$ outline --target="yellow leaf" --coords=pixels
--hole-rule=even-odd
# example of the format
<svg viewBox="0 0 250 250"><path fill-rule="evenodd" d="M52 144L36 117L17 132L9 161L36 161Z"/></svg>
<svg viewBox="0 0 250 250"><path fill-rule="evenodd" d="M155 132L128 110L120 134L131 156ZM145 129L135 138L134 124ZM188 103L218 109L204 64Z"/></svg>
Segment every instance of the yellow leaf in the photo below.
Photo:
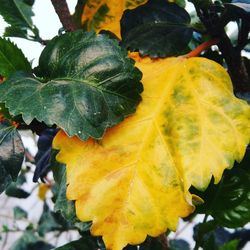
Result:
<svg viewBox="0 0 250 250"><path fill-rule="evenodd" d="M184 217L192 213L191 195L188 191L191 184L199 189L205 189L213 175L217 184L225 168L231 168L235 159L241 161L250 138L250 108L247 103L236 98L233 94L231 81L225 70L215 62L202 58L194 58L188 59L178 58L158 59L140 58L134 53L130 55L136 59L136 65L143 73L142 81L144 85L143 100L138 107L136 114L128 118L117 126L108 130L102 141L98 142L91 139L85 142L81 141L77 138L69 138L62 131L58 133L54 141L54 147L60 150L57 159L62 162L67 164L67 197L71 200L76 200L76 212L81 221L94 221L91 229L92 235L102 235L107 248L113 250L120 250L127 244L138 244L144 241L147 235L157 236L168 229L175 230L179 217Z"/></svg>
<svg viewBox="0 0 250 250"><path fill-rule="evenodd" d="M38 197L43 201L45 200L47 192L50 190L50 186L47 184L43 184L43 183L39 185L38 192Z"/></svg>
<svg viewBox="0 0 250 250"><path fill-rule="evenodd" d="M147 2L147 0L119 0L121 1L113 0L87 0L84 9L82 16L82 24L87 26L88 31L94 30L98 32L101 30L108 30L114 33L118 37L120 37L120 20L125 9L132 9L138 6Z"/></svg>

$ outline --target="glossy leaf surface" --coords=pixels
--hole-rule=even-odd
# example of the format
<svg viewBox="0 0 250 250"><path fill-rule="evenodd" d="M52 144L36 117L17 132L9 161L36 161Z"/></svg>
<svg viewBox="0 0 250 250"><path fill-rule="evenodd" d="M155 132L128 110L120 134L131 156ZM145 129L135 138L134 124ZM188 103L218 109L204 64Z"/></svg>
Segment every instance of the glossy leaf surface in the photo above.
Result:
<svg viewBox="0 0 250 250"><path fill-rule="evenodd" d="M144 86L143 99L135 114L117 126L108 130L101 142L90 140L83 142L76 138L68 138L61 130L54 139L54 147L60 150L58 160L67 164L67 181L68 185L67 194L68 199L75 200L77 216L83 221L94 221L90 231L95 235L102 235L107 248L114 250L120 250L127 244L137 244L145 240L146 235L156 236L166 231L166 229L175 230L177 222L179 217L185 217L193 211L190 201L190 195L187 191L192 184L199 189L205 189L213 176L217 184L225 168L231 168L235 159L241 160L245 152L246 145L249 141L249 130L250 108L247 103L236 98L233 94L231 81L225 70L218 64L203 58L194 58L190 59L174 58L159 60L152 60L148 58L141 59L137 58L137 66L143 73L143 82Z"/></svg>
<svg viewBox="0 0 250 250"><path fill-rule="evenodd" d="M16 181L18 175L21 168L24 156L24 148L19 134L16 130L16 128L11 125L7 122L6 123L5 121L0 123L0 193L4 191L11 183L12 181Z"/></svg>
<svg viewBox="0 0 250 250"><path fill-rule="evenodd" d="M134 63L131 59L127 57L127 52L119 47L118 43L104 35L96 35L93 33L78 31L54 38L46 47L42 53L36 73L40 78L36 78L32 75L20 73L14 74L0 86L0 102L4 102L12 115L22 114L24 121L29 125L35 117L38 121L42 121L49 125L56 124L65 131L70 136L77 135L85 141L88 137L101 138L106 128L113 126L135 111L136 106L141 99L140 94L142 90L142 86L140 82L141 77L141 73L138 69L134 67Z"/></svg>
<svg viewBox="0 0 250 250"><path fill-rule="evenodd" d="M188 44L192 37L192 31L190 24L191 19L188 13L182 8L175 4L166 2L165 0L150 0L144 5L140 6L135 9L125 11L121 20L121 28L122 44L131 51L138 51L142 56L148 55L152 57L163 57L181 54Z"/></svg>

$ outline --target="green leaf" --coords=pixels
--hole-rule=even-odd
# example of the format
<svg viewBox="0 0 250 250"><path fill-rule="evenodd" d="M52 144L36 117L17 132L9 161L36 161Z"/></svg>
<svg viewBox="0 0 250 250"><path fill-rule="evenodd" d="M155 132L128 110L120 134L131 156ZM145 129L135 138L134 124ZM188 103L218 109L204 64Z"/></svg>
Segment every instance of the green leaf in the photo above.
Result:
<svg viewBox="0 0 250 250"><path fill-rule="evenodd" d="M31 17L34 15L32 11L32 6L26 2L28 1L26 0L0 0L0 13L6 22L14 28L20 32L23 32L24 36L22 37L27 37L27 32L29 31L33 32L34 26ZM13 33L11 34L15 36Z"/></svg>
<svg viewBox="0 0 250 250"><path fill-rule="evenodd" d="M68 231L70 228L71 230L70 226L59 213L55 213L49 209L48 205L45 203L44 202L43 212L41 217L40 218L38 223L38 227L37 231L39 235L43 237L46 233L54 231L61 231L59 232Z"/></svg>
<svg viewBox="0 0 250 250"><path fill-rule="evenodd" d="M197 243L195 244L200 246L205 244L206 245L210 245L210 246L215 244L215 239L213 234L210 233L215 230L217 227L217 223L213 220L210 221L202 223L199 224L194 227L194 233L193 237L196 242Z"/></svg>
<svg viewBox="0 0 250 250"><path fill-rule="evenodd" d="M222 246L218 249L220 250L236 250L238 249L239 241L240 240L232 240L226 243Z"/></svg>
<svg viewBox="0 0 250 250"><path fill-rule="evenodd" d="M163 247L161 243L158 238L147 237L146 241L145 242L141 244L139 249L142 250L163 250Z"/></svg>
<svg viewBox="0 0 250 250"><path fill-rule="evenodd" d="M28 217L28 214L25 210L18 206L16 206L13 211L14 213L14 218L17 220L23 219Z"/></svg>
<svg viewBox="0 0 250 250"><path fill-rule="evenodd" d="M222 181L217 185L210 184L207 190L203 193L199 193L200 197L205 201L201 206L197 207L197 212L202 213L210 214L215 220L219 225L230 228L235 228L243 226L250 221L250 174L249 169L240 168L240 166L234 167L231 171L227 171L224 175ZM245 157L240 165L245 165L248 157ZM249 160L248 163L249 166Z"/></svg>
<svg viewBox="0 0 250 250"><path fill-rule="evenodd" d="M22 143L21 138L15 127L14 127L7 122L3 121L5 122L0 122L0 193L1 193L9 186L12 181L16 181L18 175L21 168L24 156L24 148Z"/></svg>
<svg viewBox="0 0 250 250"><path fill-rule="evenodd" d="M24 121L29 125L35 117L38 121L42 121L49 125L56 124L64 130L70 136L76 135L84 140L91 137L100 139L107 128L113 126L121 121L127 116L135 112L136 106L141 99L140 94L142 90L142 84L140 83L141 73L138 69L134 67L134 60L127 58L127 52L119 47L118 42L103 35L96 35L91 32L76 31L78 32L68 33L53 39L46 47L42 53L37 71L38 76L45 78L47 80L40 80L31 75L18 73L13 76L0 85L0 102L5 102L11 114L22 114Z"/></svg>
<svg viewBox="0 0 250 250"><path fill-rule="evenodd" d="M5 194L10 197L22 199L25 199L29 197L30 195L30 193L29 193L23 189L19 187L16 183L12 182L6 189Z"/></svg>
<svg viewBox="0 0 250 250"><path fill-rule="evenodd" d="M173 250L189 250L190 248L190 247L187 241L179 239L177 241L177 239L175 240L170 240L169 242L170 248L168 249Z"/></svg>
<svg viewBox="0 0 250 250"><path fill-rule="evenodd" d="M187 7L186 6L186 1L184 0L172 0L168 2L172 2L178 5L183 8Z"/></svg>
<svg viewBox="0 0 250 250"><path fill-rule="evenodd" d="M28 231L26 232L25 232L19 240L17 240L9 250L48 250L53 249L53 246L45 242L40 238L33 234L32 232Z"/></svg>
<svg viewBox="0 0 250 250"><path fill-rule="evenodd" d="M31 6L33 6L33 5L35 1L36 0L24 0L25 3Z"/></svg>
<svg viewBox="0 0 250 250"><path fill-rule="evenodd" d="M15 44L10 41L6 39L0 38L0 75L1 75L8 78L11 74L15 72L20 70L24 71L31 72L31 68L30 64L22 52Z"/></svg>
<svg viewBox="0 0 250 250"><path fill-rule="evenodd" d="M54 163L52 168L53 172L54 179L56 183L53 189L53 193L56 194L55 202L54 211L58 213L61 213L64 218L73 226L74 226L82 232L87 231L90 229L91 223L82 222L76 217L75 206L73 201L69 201L66 197L66 169L64 165L60 164L55 161L53 161Z"/></svg>
<svg viewBox="0 0 250 250"><path fill-rule="evenodd" d="M125 11L121 20L121 28L122 44L131 51L138 51L142 56L148 55L152 57L163 57L177 55L181 54L184 49L186 48L192 37L192 29L190 26L191 19L188 13L182 8L175 4L166 2L165 0L151 0L144 4L134 9Z"/></svg>
<svg viewBox="0 0 250 250"><path fill-rule="evenodd" d="M71 242L65 245L54 249L55 250L94 250L98 249L94 241L89 237L90 238L82 238L78 240L74 241Z"/></svg>
<svg viewBox="0 0 250 250"><path fill-rule="evenodd" d="M14 26L9 26L5 28L4 35L6 37L14 37L25 38L27 37L27 33L26 30L24 30Z"/></svg>

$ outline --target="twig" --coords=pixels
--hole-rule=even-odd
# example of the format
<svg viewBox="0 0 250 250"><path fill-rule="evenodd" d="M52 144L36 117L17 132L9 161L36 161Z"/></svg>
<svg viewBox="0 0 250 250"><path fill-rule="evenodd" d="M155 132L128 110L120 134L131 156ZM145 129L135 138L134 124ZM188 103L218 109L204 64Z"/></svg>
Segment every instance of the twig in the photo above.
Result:
<svg viewBox="0 0 250 250"><path fill-rule="evenodd" d="M161 234L158 238L161 243L162 247L163 250L168 250L169 249L168 246L168 242L167 237L165 233Z"/></svg>
<svg viewBox="0 0 250 250"><path fill-rule="evenodd" d="M180 57L182 57L187 58L199 56L203 51L209 48L214 45L218 44L220 40L221 39L215 38L211 40L203 43L201 44L193 50L187 54L186 54Z"/></svg>
<svg viewBox="0 0 250 250"><path fill-rule="evenodd" d="M52 5L53 5L56 12L63 26L68 32L72 32L76 30L77 28L74 22L74 20L70 13L66 0L51 0Z"/></svg>

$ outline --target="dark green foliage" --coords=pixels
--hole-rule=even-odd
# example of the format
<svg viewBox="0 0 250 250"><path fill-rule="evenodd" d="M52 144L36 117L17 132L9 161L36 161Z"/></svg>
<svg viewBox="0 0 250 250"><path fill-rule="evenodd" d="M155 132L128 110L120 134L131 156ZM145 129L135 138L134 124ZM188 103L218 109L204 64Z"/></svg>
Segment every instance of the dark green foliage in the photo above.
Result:
<svg viewBox="0 0 250 250"><path fill-rule="evenodd" d="M14 44L10 41L6 39L0 38L0 75L5 76L3 77L8 77L13 73L20 70L31 72L31 68L30 64L26 58L25 57L22 51Z"/></svg>
<svg viewBox="0 0 250 250"><path fill-rule="evenodd" d="M189 250L190 248L189 243L184 240L179 239L177 240L171 240L169 241L170 249L171 250Z"/></svg>
<svg viewBox="0 0 250 250"><path fill-rule="evenodd" d="M168 3L164 0L150 0L144 5L140 6L135 9L125 11L121 20L121 28L122 44L131 51L138 51L142 56L148 55L151 57L163 57L182 54L182 52L187 46L192 37L192 29L190 25L191 18L185 10L177 5L172 3Z"/></svg>
<svg viewBox="0 0 250 250"><path fill-rule="evenodd" d="M54 231L60 231L62 232L71 229L69 224L67 222L61 215L61 214L51 211L46 202L44 203L43 212L38 223L38 227L37 231L40 236L43 237L44 237L46 233Z"/></svg>
<svg viewBox="0 0 250 250"><path fill-rule="evenodd" d="M248 150L245 157L239 166L235 166L232 170L228 171L224 174L223 178L219 184L215 185L211 183L207 189L204 193L200 192L196 193L204 200L204 204L197 207L197 212L211 215L215 219L216 223L222 226L233 228L241 227L250 221L250 184L249 161L249 152Z"/></svg>
<svg viewBox="0 0 250 250"><path fill-rule="evenodd" d="M34 36L37 31L37 30L34 26L31 18L34 14L32 11L32 1L28 0L0 0L0 14L4 19L11 27L12 28L7 28L5 35L6 36L15 36L24 38L28 38L28 31L34 34Z"/></svg>
<svg viewBox="0 0 250 250"><path fill-rule="evenodd" d="M28 217L28 215L27 211L26 211L20 207L19 206L15 206L13 211L14 213L14 218L17 220L24 219Z"/></svg>
<svg viewBox="0 0 250 250"><path fill-rule="evenodd" d="M71 136L76 135L85 141L88 137L101 138L106 128L113 126L135 111L136 106L140 100L140 93L142 90L142 86L140 82L141 74L139 70L134 67L134 62L127 57L126 51L120 48L115 40L110 39L103 35L96 35L93 33L78 31L73 33L69 33L53 39L44 50L40 58L39 67L36 71L39 76L44 78L40 79L28 74L18 73L13 75L0 86L0 92L3 93L0 97L0 102L6 102L6 105L12 115L22 114L23 120L29 125L35 117L39 121L43 121L48 125L56 124L64 130Z"/></svg>
<svg viewBox="0 0 250 250"><path fill-rule="evenodd" d="M76 228L82 232L86 231L90 229L91 223L81 222L80 222L76 216L74 202L72 201L67 200L66 195L66 169L64 165L58 163L57 164L55 160L52 161L54 177L56 184L53 188L54 198L55 208L54 206L54 211L58 213L61 213L64 218L71 224L71 226Z"/></svg>
<svg viewBox="0 0 250 250"><path fill-rule="evenodd" d="M237 240L232 240L228 242L224 244L224 245L219 248L219 250L234 250L238 249L239 241Z"/></svg>
<svg viewBox="0 0 250 250"><path fill-rule="evenodd" d="M4 121L5 122L0 122L0 193L4 191L10 184L12 181L16 181L18 175L22 165L24 154L24 149L20 136L15 127L14 127L10 124L9 123Z"/></svg>
<svg viewBox="0 0 250 250"><path fill-rule="evenodd" d="M17 183L12 182L6 189L5 194L10 197L22 199L25 199L29 197L30 195L30 193L26 191L17 185L15 184Z"/></svg>
<svg viewBox="0 0 250 250"><path fill-rule="evenodd" d="M96 242L89 237L84 237L78 240L74 241L73 241L63 246L59 247L53 250L55 250L88 250L97 250L98 248L98 246Z"/></svg>
<svg viewBox="0 0 250 250"><path fill-rule="evenodd" d="M40 238L36 236L33 232L29 231L26 231L19 240L14 243L14 245L8 250L49 250L54 248L53 246L45 242Z"/></svg>

